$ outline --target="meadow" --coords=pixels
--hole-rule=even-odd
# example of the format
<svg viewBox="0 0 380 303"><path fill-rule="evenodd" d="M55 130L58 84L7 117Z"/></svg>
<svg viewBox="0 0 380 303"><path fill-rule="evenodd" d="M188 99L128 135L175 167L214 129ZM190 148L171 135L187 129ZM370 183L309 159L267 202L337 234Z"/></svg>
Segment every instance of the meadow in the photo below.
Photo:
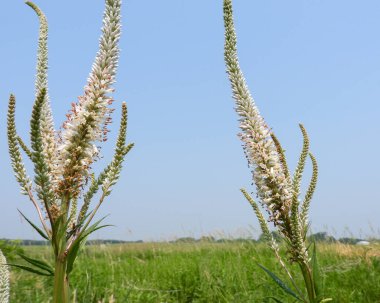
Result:
<svg viewBox="0 0 380 303"><path fill-rule="evenodd" d="M257 262L285 277L277 261L265 244L246 241L233 241L224 243L199 242L195 243L139 243L115 245L98 245L86 246L77 261L76 268L70 276L74 302L140 302L145 303L186 302L275 302L265 298L272 295L283 299L284 302L291 302L282 291L259 267ZM380 243L367 246L348 245L339 243L318 243L319 262L323 274L325 291L336 302L345 303L380 302ZM11 302L52 302L52 282L50 278L45 278L14 269L11 274ZM24 247L28 255L42 257L46 260L52 259L49 247L36 247ZM297 264L290 267L296 274Z"/></svg>

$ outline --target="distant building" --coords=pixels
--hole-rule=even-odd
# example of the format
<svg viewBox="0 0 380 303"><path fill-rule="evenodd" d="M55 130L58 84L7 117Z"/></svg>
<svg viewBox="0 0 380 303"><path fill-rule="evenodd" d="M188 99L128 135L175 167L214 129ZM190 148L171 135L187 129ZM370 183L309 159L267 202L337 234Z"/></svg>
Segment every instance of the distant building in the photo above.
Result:
<svg viewBox="0 0 380 303"><path fill-rule="evenodd" d="M361 240L357 242L356 245L368 245L371 243L369 241Z"/></svg>

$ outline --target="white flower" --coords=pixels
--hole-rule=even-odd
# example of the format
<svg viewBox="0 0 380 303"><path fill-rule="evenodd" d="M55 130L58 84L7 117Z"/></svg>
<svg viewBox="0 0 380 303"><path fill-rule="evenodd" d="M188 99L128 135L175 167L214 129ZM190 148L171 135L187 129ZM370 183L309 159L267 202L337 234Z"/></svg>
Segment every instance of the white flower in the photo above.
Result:
<svg viewBox="0 0 380 303"><path fill-rule="evenodd" d="M239 66L236 47L236 37L232 22L226 24L225 60L227 65L227 71L231 84L234 99L236 105L235 109L239 116L240 128L242 132L239 135L243 145L246 156L253 175L253 179L257 188L257 193L264 205L272 205L269 209L273 222L284 219L283 215L286 216L286 212L281 211L282 208L288 210L291 204L292 198L290 194L291 190L290 180L287 179L284 172L274 143L271 137L271 131L266 124L259 111L250 93L243 75Z"/></svg>
<svg viewBox="0 0 380 303"><path fill-rule="evenodd" d="M9 275L8 266L4 265L7 263L5 258L1 250L0 251L0 303L8 303L9 301L9 294L10 290L9 281Z"/></svg>
<svg viewBox="0 0 380 303"><path fill-rule="evenodd" d="M97 141L106 141L107 125L110 121L110 115L111 111L108 106L114 101L108 94L114 91L111 86L115 81L115 77L119 52L118 45L121 30L120 21L120 12L121 0L107 0L102 32L103 32L100 42L99 51L95 59L87 84L84 88L84 95L80 97L77 104L73 104L72 108L67 120L64 124L64 129L61 136L62 142L59 148L60 152L60 171L65 172L64 179L74 177L76 186L80 186L84 176L88 175L88 170L95 159L94 158L99 152L97 148L94 144ZM72 158L75 152L74 162L67 164L67 159Z"/></svg>

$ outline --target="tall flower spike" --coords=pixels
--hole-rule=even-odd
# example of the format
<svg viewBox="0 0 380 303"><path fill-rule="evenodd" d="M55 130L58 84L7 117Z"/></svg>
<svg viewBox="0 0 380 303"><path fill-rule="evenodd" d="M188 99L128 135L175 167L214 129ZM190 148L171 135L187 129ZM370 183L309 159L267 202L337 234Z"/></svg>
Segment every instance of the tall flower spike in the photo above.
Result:
<svg viewBox="0 0 380 303"><path fill-rule="evenodd" d="M122 114L119 131L115 151L113 158L111 162L99 175L97 179L93 178L89 189L84 196L84 201L81 209L79 213L77 221L77 225L81 225L83 222L88 211L91 200L98 190L101 185L103 191L108 195L110 192L111 186L116 183L116 182L119 177L124 159L126 155L132 148L134 145L133 143L126 145L127 121L127 106L125 102L123 102L122 107Z"/></svg>
<svg viewBox="0 0 380 303"><path fill-rule="evenodd" d="M105 141L107 132L107 125L110 121L110 111L109 106L113 100L108 94L113 91L112 85L115 81L115 76L119 52L118 45L121 29L120 20L121 4L121 0L107 0L100 43L99 51L95 59L83 96L79 97L79 101L73 105L71 112L68 116L68 120L64 123L64 129L62 135L62 142L59 148L60 152L60 169L63 176L63 180L60 185L60 190L65 194L69 193L75 197L88 174L89 167L93 162L98 153L96 142Z"/></svg>
<svg viewBox="0 0 380 303"><path fill-rule="evenodd" d="M311 158L313 170L311 180L303 202L301 206L301 211L300 216L304 235L306 234L308 226L308 214L311 200L315 191L318 178L318 165L316 159L313 154L309 153L309 157Z"/></svg>
<svg viewBox="0 0 380 303"><path fill-rule="evenodd" d="M310 186L300 210L299 196L301 180L309 150L309 140L305 128L300 125L303 137L303 148L293 178L291 178L286 161L284 150L274 134L270 132L259 112L250 94L239 66L236 47L236 38L233 20L231 0L224 0L225 46L225 60L234 98L236 102L236 110L240 118L241 137L248 162L252 169L254 181L256 185L259 198L269 214L269 220L273 222L285 241L290 262L296 262L299 266L304 279L304 283L307 293L307 298L292 277L281 258L277 247L271 239L267 223L254 200L242 189L243 193L254 209L262 230L280 263L286 271L298 295L287 287L287 293L299 301L306 302L324 302L331 301L331 298L326 299L320 294L316 274L317 269L309 257L306 243L307 215L311 197L314 192L317 174L315 159L311 156L313 163L313 174ZM268 270L262 267L284 290L284 284Z"/></svg>
<svg viewBox="0 0 380 303"><path fill-rule="evenodd" d="M291 221L293 233L292 234L292 239L294 250L295 257L306 261L308 257L306 246L304 241L303 232L303 228L300 215L299 208L300 203L299 200L300 187L302 176L305 166L309 150L309 139L306 130L302 124L299 124L303 137L303 145L300 157L296 169L294 173L292 185L293 185L293 190L292 192L293 196L291 210Z"/></svg>
<svg viewBox="0 0 380 303"><path fill-rule="evenodd" d="M43 145L41 123L42 108L45 100L46 90L43 88L37 98L33 107L31 123L30 122L31 130L31 140L33 152L32 153L32 160L35 164L35 177L34 179L37 186L36 192L37 190L38 198L44 203L45 209L51 221L55 221L53 220L56 219L51 217L51 211L50 213L51 206L55 204L55 199L50 180L49 175L49 171L47 163L43 153Z"/></svg>
<svg viewBox="0 0 380 303"><path fill-rule="evenodd" d="M9 301L10 286L9 285L9 273L8 268L6 264L6 259L1 250L0 251L0 303L8 303Z"/></svg>
<svg viewBox="0 0 380 303"><path fill-rule="evenodd" d="M30 6L36 13L39 18L40 25L38 45L35 87L35 97L37 98L41 92L42 88L46 90L45 97L41 112L41 131L43 147L43 152L49 172L49 177L54 184L56 184L58 178L56 169L57 165L57 145L53 117L48 92L48 82L47 78L48 68L48 49L47 45L48 35L48 25L46 17L42 11L33 3L29 1L25 3Z"/></svg>
<svg viewBox="0 0 380 303"><path fill-rule="evenodd" d="M127 106L125 102L123 102L122 107L122 116L120 124L119 134L117 140L114 157L110 165L110 169L107 171L105 181L104 179L102 190L108 195L110 194L111 188L117 181L119 178L122 167L122 165L126 155L131 149L134 145L133 144L125 145L126 141L127 121Z"/></svg>
<svg viewBox="0 0 380 303"><path fill-rule="evenodd" d="M263 234L268 245L273 249L277 249L277 244L270 231L269 228L268 224L263 215L258 205L248 193L245 189L241 189L241 191L245 197L252 207L257 217Z"/></svg>
<svg viewBox="0 0 380 303"><path fill-rule="evenodd" d="M243 142L245 153L253 174L253 178L257 188L257 193L270 215L270 220L279 226L281 232L285 233L291 229L286 227L290 225L288 214L292 202L291 189L291 184L283 168L269 129L261 115L250 93L238 62L236 45L237 41L234 26L232 10L232 4L230 0L224 0L224 19L226 32L225 37L225 60L234 98L236 102L236 111L239 115L240 127L241 131L240 137Z"/></svg>
<svg viewBox="0 0 380 303"><path fill-rule="evenodd" d="M16 99L14 95L11 95L9 99L8 111L7 120L7 132L9 151L10 156L13 170L17 180L21 188L21 192L26 195L31 188L31 181L27 175L18 144L15 121L15 115Z"/></svg>

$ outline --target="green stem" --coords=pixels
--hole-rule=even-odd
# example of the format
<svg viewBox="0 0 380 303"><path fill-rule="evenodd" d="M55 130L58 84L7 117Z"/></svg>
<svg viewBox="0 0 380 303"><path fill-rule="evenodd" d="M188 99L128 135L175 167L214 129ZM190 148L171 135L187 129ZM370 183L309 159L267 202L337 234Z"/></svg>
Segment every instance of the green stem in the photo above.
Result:
<svg viewBox="0 0 380 303"><path fill-rule="evenodd" d="M53 303L68 303L69 301L69 284L68 277L66 271L67 263L66 258L64 258L58 257L55 264L54 284L53 299Z"/></svg>
<svg viewBox="0 0 380 303"><path fill-rule="evenodd" d="M312 273L308 264L302 262L302 263L299 264L302 272L309 299L309 303L317 303L317 297L315 289L314 281L313 280Z"/></svg>

